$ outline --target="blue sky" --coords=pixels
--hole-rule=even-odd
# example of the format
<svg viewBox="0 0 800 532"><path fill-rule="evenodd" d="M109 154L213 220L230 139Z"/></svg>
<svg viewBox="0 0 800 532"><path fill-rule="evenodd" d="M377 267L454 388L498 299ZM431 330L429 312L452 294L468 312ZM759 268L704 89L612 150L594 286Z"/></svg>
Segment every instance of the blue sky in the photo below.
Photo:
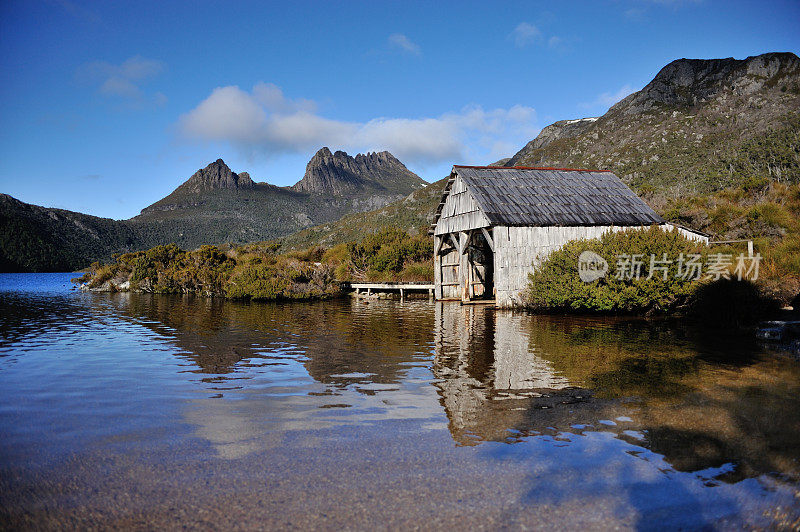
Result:
<svg viewBox="0 0 800 532"><path fill-rule="evenodd" d="M234 171L248 171L254 180L289 186L301 178L309 158L323 145L352 153L388 149L428 182L444 177L452 164L487 164L515 152L554 120L600 115L617 100L645 85L667 62L679 58L745 57L771 51L800 52L800 1L600 0L580 2L279 2L87 2L76 0L5 0L0 3L0 124L0 190L25 202L126 219L171 191L198 169L221 156Z"/></svg>

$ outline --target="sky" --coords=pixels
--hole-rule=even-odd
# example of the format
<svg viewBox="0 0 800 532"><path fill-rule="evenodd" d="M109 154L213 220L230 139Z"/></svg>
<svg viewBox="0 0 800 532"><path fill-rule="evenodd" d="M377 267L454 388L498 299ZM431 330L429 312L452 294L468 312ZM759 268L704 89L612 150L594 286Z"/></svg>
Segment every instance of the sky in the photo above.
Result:
<svg viewBox="0 0 800 532"><path fill-rule="evenodd" d="M666 63L679 58L745 57L773 51L800 52L800 1L674 0L609 0L542 2L445 2L331 2L161 1L1 0L0 11L0 191L25 202L118 219L128 218L171 192L196 171L220 157L236 172L247 171L254 180L289 186L302 178L307 161L322 146L351 153L388 150L429 183L447 175L452 164L488 164L517 152L544 127L557 120L601 115L615 102L646 85Z"/></svg>

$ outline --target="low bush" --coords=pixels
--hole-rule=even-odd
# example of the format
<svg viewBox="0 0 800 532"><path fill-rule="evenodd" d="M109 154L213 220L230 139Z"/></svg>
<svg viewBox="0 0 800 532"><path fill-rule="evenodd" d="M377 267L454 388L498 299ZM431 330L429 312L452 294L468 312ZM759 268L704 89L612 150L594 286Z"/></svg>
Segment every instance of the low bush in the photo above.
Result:
<svg viewBox="0 0 800 532"><path fill-rule="evenodd" d="M696 282L679 276L679 268L686 268L686 262L679 262L680 257L699 256L698 260L704 263L707 251L698 244L685 238L676 231L665 231L656 226L646 229L634 229L606 233L599 239L573 241L549 255L529 277L529 283L524 295L525 305L536 310L571 312L603 312L607 313L666 312L686 304ZM578 258L584 250L594 252L606 261L608 270L605 276L591 282L582 281L578 273ZM648 277L651 256L656 259L654 265L661 268ZM671 263L661 263L665 256ZM634 275L639 260L638 276Z"/></svg>
<svg viewBox="0 0 800 532"><path fill-rule="evenodd" d="M337 268L337 272L349 279L377 281L405 281L418 280L422 271L418 268L407 271L407 267L413 264L430 264L430 275L425 281L431 282L433 277L433 269L432 265L433 247L432 239L426 235L412 236L402 230L395 228L386 228L376 233L369 235L360 241L346 244L345 252L338 251L337 255L345 266ZM403 272L411 274L415 279L407 278Z"/></svg>

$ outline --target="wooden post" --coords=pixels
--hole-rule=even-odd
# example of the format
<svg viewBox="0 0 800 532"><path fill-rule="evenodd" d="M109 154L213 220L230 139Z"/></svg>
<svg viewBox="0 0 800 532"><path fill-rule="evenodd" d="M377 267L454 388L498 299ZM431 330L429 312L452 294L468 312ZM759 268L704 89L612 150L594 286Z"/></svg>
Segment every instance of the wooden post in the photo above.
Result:
<svg viewBox="0 0 800 532"><path fill-rule="evenodd" d="M484 237L492 252L494 252L494 242L492 237L489 232L486 228L481 228L482 234L483 232Z"/></svg>
<svg viewBox="0 0 800 532"><path fill-rule="evenodd" d="M472 231L468 231L467 234L468 235L466 244L464 250L466 261L467 268L466 275L466 287L467 301L471 300L473 295L472 285L473 279L473 268L471 259L469 251L469 245L472 234Z"/></svg>
<svg viewBox="0 0 800 532"><path fill-rule="evenodd" d="M440 251L444 241L444 235L442 236L434 236L435 250L434 259L434 294L437 299L442 299L442 265L441 267L442 260Z"/></svg>
<svg viewBox="0 0 800 532"><path fill-rule="evenodd" d="M459 232L459 281L462 286L462 302L468 302L470 298L469 297L470 270L468 255L467 251L469 239L469 232Z"/></svg>

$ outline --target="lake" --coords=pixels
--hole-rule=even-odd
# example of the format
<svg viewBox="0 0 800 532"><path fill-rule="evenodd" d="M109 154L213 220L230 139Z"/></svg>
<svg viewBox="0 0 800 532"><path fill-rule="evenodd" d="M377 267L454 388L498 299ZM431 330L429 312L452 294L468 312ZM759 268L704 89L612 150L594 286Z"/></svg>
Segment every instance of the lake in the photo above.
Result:
<svg viewBox="0 0 800 532"><path fill-rule="evenodd" d="M70 274L1 274L0 283L0 511L4 527L17 528L378 528L619 528L629 529L761 527L798 527L800 517L800 363L790 355L759 346L748 333L696 329L662 320L544 316L455 303L341 300L307 303L244 303L186 296L86 293L71 289Z"/></svg>

